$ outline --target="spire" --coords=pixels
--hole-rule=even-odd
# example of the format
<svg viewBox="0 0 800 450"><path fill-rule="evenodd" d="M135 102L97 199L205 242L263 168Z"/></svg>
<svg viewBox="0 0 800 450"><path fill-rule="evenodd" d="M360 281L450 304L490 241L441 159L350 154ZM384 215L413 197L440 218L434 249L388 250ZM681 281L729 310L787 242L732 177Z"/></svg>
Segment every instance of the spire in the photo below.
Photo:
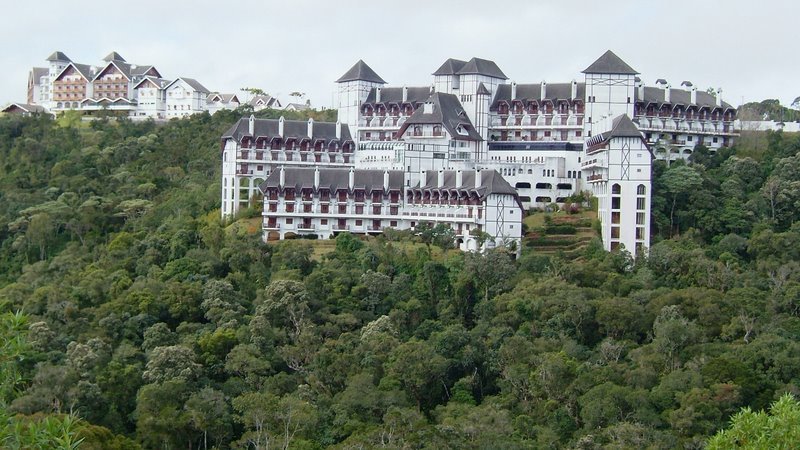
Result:
<svg viewBox="0 0 800 450"><path fill-rule="evenodd" d="M359 80L372 82L382 84L386 84L386 81L384 80L362 60L360 60L354 65L348 71L337 80L338 83Z"/></svg>
<svg viewBox="0 0 800 450"><path fill-rule="evenodd" d="M639 73L626 63L610 50L609 50L583 71L583 73L606 74L614 74L635 75Z"/></svg>

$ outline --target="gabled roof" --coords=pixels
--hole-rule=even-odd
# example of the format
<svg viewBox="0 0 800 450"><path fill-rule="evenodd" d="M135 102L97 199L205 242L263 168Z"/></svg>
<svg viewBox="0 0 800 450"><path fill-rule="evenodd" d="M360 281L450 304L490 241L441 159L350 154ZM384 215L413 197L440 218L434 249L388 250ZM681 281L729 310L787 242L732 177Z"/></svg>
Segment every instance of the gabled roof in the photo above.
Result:
<svg viewBox="0 0 800 450"><path fill-rule="evenodd" d="M449 58L431 75L453 75L463 68L466 63L465 61Z"/></svg>
<svg viewBox="0 0 800 450"><path fill-rule="evenodd" d="M56 51L50 55L46 60L49 61L64 61L71 62L71 61L63 52L59 51Z"/></svg>
<svg viewBox="0 0 800 450"><path fill-rule="evenodd" d="M1 110L0 112L8 113L13 112L17 109L25 113L41 113L46 112L45 108L39 105L35 105L23 103L11 103Z"/></svg>
<svg viewBox="0 0 800 450"><path fill-rule="evenodd" d="M598 133L587 140L585 144L587 148L603 145L613 138L638 138L644 141L644 138L637 125L625 114L613 118L611 126L611 129L602 133Z"/></svg>
<svg viewBox="0 0 800 450"><path fill-rule="evenodd" d="M620 74L635 75L639 73L631 67L609 49L599 58L581 73L610 74Z"/></svg>
<svg viewBox="0 0 800 450"><path fill-rule="evenodd" d="M335 141L343 142L352 140L349 128L346 124L341 124L341 139L336 139L336 123L330 122L314 122L313 127L313 136L308 136L308 122L300 120L284 120L284 139L292 138L300 140L306 138L310 139L313 142L320 140L328 142ZM279 137L279 119L254 119L254 132L251 136L249 132L249 118L242 118L222 135L222 139L226 139L230 138L239 141L246 136L255 137L253 138L264 137L270 139L275 137Z"/></svg>
<svg viewBox="0 0 800 450"><path fill-rule="evenodd" d="M153 83L157 88L162 89L170 83L169 80L151 76L145 76L137 83L133 87L133 89L137 89L143 84L147 82Z"/></svg>
<svg viewBox="0 0 800 450"><path fill-rule="evenodd" d="M184 82L196 91L208 94L209 90L196 80L191 78L179 77L164 87L165 90L177 82L181 80Z"/></svg>
<svg viewBox="0 0 800 450"><path fill-rule="evenodd" d="M476 94L479 95L491 95L491 93L485 85L481 82L478 87Z"/></svg>
<svg viewBox="0 0 800 450"><path fill-rule="evenodd" d="M292 111L304 111L310 109L309 105L300 103L288 103L284 109Z"/></svg>
<svg viewBox="0 0 800 450"><path fill-rule="evenodd" d="M115 51L113 51L107 55L102 60L108 62L113 61L118 61L125 62L125 60L120 54Z"/></svg>
<svg viewBox="0 0 800 450"><path fill-rule="evenodd" d="M130 65L122 61L117 61L113 60L108 62L104 67L97 72L93 79L93 81L95 80L105 73L112 67L116 68L121 74L129 80L131 79Z"/></svg>
<svg viewBox="0 0 800 450"><path fill-rule="evenodd" d="M477 58L473 58L464 64L464 66L455 73L459 75L475 74L493 77L503 79L508 79L494 61Z"/></svg>
<svg viewBox="0 0 800 450"><path fill-rule="evenodd" d="M432 103L432 108L431 112L425 112L425 106L419 107L415 111L404 123L398 131L398 136L402 136L405 131L412 125L431 124L441 124L448 132L453 140L462 140L483 141L482 137L478 134L461 104L455 95L437 92L430 95L425 103ZM458 132L459 128L466 132L463 134Z"/></svg>
<svg viewBox="0 0 800 450"><path fill-rule="evenodd" d="M430 96L431 88L427 86L422 87L406 87L407 91L407 97L406 102L412 104L425 101ZM381 87L381 103L402 103L402 99L403 87ZM369 92L367 98L364 103L376 103L376 88L372 88Z"/></svg>
<svg viewBox="0 0 800 450"><path fill-rule="evenodd" d="M224 103L229 103L232 101L239 103L238 97L234 94L228 94L212 93L207 96L207 103L219 102Z"/></svg>
<svg viewBox="0 0 800 450"><path fill-rule="evenodd" d="M83 77L88 81L92 81L95 73L90 65L75 63L71 62L54 78L57 80L66 72L71 68L73 68Z"/></svg>
<svg viewBox="0 0 800 450"><path fill-rule="evenodd" d="M383 84L387 83L372 69L362 60L359 60L356 64L349 69L346 73L339 78L336 82L343 82L359 80Z"/></svg>
<svg viewBox="0 0 800 450"><path fill-rule="evenodd" d="M39 84L40 78L44 76L48 75L50 69L46 68L33 67L31 70L31 75L35 84Z"/></svg>
<svg viewBox="0 0 800 450"><path fill-rule="evenodd" d="M269 95L255 95L249 102L250 105L255 106L262 104L266 106L270 106L275 104L278 100L276 98Z"/></svg>

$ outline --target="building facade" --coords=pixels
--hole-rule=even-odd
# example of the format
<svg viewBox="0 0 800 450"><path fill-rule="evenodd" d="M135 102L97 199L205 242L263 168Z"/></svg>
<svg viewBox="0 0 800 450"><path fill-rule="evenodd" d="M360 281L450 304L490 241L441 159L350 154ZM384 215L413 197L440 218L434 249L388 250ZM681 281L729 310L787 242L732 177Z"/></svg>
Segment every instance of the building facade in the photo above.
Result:
<svg viewBox="0 0 800 450"><path fill-rule="evenodd" d="M166 80L153 65L141 65L129 63L117 52L111 52L97 65L75 63L62 52L56 51L47 58L48 67L33 67L29 73L27 91L27 104L37 106L50 113L77 110L91 114L96 111L114 111L134 119L166 119L185 116L206 111L213 113L222 109L236 109L240 104L236 94L212 93L196 80L184 77ZM277 104L273 98L271 105Z"/></svg>
<svg viewBox="0 0 800 450"><path fill-rule="evenodd" d="M339 164L361 170L409 174L412 178L422 173L491 173L513 188L520 208L542 207L563 202L576 193L589 190L598 200L604 247L609 250L623 248L636 255L649 247L650 177L653 157L669 161L690 156L696 144L703 144L713 151L730 144L737 135L733 125L737 110L721 100L719 93L698 92L688 81L681 84L684 89L674 89L662 79L653 86L644 86L638 72L610 50L582 71L582 81L525 83L512 82L493 61L477 58L466 61L448 58L434 73L431 86L392 87L363 61L359 61L337 80L339 117L336 126L347 127L352 137L352 158L336 160ZM240 158L244 138L254 139L252 131L249 136L223 136L223 216L231 215L248 202L242 191L252 196L254 186L272 175L277 163L287 168L309 162L280 156L261 166L257 178L249 172L251 163ZM395 220L398 227L412 227L409 221ZM269 229L282 238L285 229ZM412 209L414 202L401 205ZM427 179L418 185L430 185Z"/></svg>

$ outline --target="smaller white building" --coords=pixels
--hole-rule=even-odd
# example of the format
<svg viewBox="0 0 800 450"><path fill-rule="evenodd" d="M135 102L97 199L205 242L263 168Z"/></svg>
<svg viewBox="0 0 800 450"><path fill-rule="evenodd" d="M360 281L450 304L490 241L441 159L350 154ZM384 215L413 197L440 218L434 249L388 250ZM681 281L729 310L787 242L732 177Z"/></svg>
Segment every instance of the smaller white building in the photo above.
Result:
<svg viewBox="0 0 800 450"><path fill-rule="evenodd" d="M206 110L211 114L223 109L228 110L233 110L239 107L240 103L237 94L230 94L212 93L207 96L206 103Z"/></svg>
<svg viewBox="0 0 800 450"><path fill-rule="evenodd" d="M180 77L173 81L164 88L165 92L165 105L166 109L165 116L167 119L179 117L183 117L206 110L206 100L210 92L200 83L192 78Z"/></svg>

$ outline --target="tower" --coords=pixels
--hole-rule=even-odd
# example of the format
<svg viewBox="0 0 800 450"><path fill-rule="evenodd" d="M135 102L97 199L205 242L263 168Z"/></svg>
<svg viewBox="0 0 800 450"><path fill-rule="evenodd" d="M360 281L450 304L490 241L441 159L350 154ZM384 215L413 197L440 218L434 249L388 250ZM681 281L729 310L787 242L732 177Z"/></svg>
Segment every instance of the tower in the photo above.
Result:
<svg viewBox="0 0 800 450"><path fill-rule="evenodd" d="M361 105L366 99L371 89L385 85L386 83L381 77L362 60L360 60L335 82L338 84L338 122L348 125L353 136L358 136L358 131Z"/></svg>
<svg viewBox="0 0 800 450"><path fill-rule="evenodd" d="M583 71L585 75L585 95L586 115L584 135L592 136L597 132L602 132L610 129L610 123L603 123L624 114L629 117L633 117L635 78L638 73L620 58L610 50L609 50Z"/></svg>
<svg viewBox="0 0 800 450"><path fill-rule="evenodd" d="M41 105L51 110L52 90L54 79L72 62L62 51L55 51L45 60L49 62L48 69L47 86L42 86L43 93L42 97L43 101Z"/></svg>

